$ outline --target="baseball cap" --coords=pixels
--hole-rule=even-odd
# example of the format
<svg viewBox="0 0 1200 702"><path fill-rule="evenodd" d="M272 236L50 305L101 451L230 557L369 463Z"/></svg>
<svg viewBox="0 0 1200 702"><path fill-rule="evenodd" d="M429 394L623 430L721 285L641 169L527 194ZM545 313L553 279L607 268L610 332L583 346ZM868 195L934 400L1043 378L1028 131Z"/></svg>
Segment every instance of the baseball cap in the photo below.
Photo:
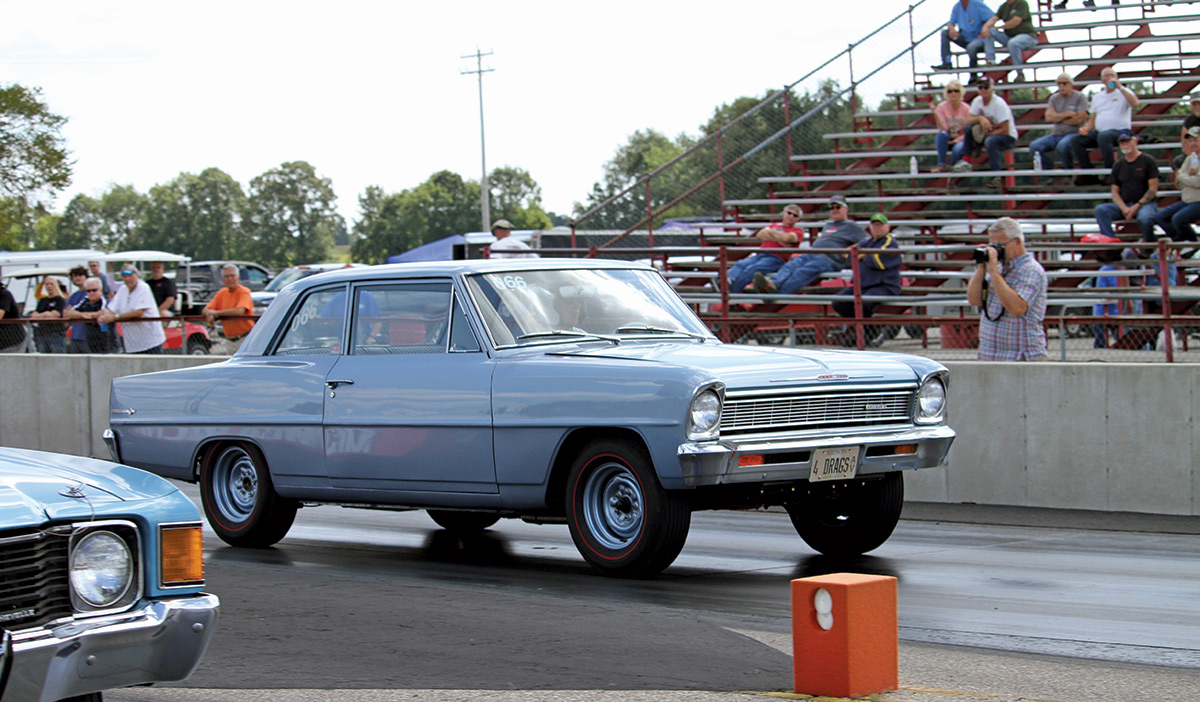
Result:
<svg viewBox="0 0 1200 702"><path fill-rule="evenodd" d="M1189 99L1189 103L1193 103L1200 102L1200 93L1193 93Z"/></svg>
<svg viewBox="0 0 1200 702"><path fill-rule="evenodd" d="M835 194L829 198L828 203L831 204L837 203L842 205L846 205L846 200L844 196L840 194Z"/></svg>
<svg viewBox="0 0 1200 702"><path fill-rule="evenodd" d="M1186 136L1193 138L1200 138L1200 126L1191 126L1186 132Z"/></svg>
<svg viewBox="0 0 1200 702"><path fill-rule="evenodd" d="M992 81L988 78L984 77L979 79L975 84L977 88L988 88L992 86Z"/></svg>
<svg viewBox="0 0 1200 702"><path fill-rule="evenodd" d="M876 213L870 217L870 223L877 223L888 224L888 218L882 213Z"/></svg>
<svg viewBox="0 0 1200 702"><path fill-rule="evenodd" d="M1131 130L1127 129L1120 130L1118 137L1118 142L1122 142L1137 138L1135 134Z"/></svg>
<svg viewBox="0 0 1200 702"><path fill-rule="evenodd" d="M492 226L492 230L500 228L508 229L510 230L515 229L514 225L506 219L498 219Z"/></svg>

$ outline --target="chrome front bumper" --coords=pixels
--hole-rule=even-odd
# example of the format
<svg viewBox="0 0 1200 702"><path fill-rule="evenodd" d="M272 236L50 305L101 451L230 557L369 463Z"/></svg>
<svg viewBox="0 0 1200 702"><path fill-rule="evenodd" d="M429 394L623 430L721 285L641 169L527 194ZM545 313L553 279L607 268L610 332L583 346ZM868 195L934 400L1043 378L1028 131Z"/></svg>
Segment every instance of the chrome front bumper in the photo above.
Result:
<svg viewBox="0 0 1200 702"><path fill-rule="evenodd" d="M179 681L188 677L200 661L210 641L220 602L215 595L199 594L177 599L152 602L139 609L110 616L82 619L38 628L12 632L6 639L4 655L10 666L7 684L0 694L2 702L48 702L114 688L153 682Z"/></svg>
<svg viewBox="0 0 1200 702"><path fill-rule="evenodd" d="M857 474L862 475L935 467L943 462L956 433L946 425L931 425L868 433L857 433L847 436L790 437L687 443L680 445L677 452L684 483L690 487L717 485L807 480L810 474L812 453L815 449L857 445L864 448ZM917 452L905 454L887 453L884 447L917 444ZM766 459L762 465L739 465L744 455L761 455Z"/></svg>

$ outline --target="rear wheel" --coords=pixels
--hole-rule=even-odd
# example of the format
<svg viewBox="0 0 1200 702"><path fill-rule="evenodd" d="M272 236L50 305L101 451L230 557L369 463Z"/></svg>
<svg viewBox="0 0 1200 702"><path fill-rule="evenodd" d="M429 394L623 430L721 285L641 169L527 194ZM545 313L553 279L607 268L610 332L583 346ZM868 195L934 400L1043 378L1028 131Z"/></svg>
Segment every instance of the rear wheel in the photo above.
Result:
<svg viewBox="0 0 1200 702"><path fill-rule="evenodd" d="M810 483L805 493L785 505L796 531L811 548L827 556L840 557L857 556L877 548L887 540L897 524L903 506L903 477L899 471L878 478L827 483Z"/></svg>
<svg viewBox="0 0 1200 702"><path fill-rule="evenodd" d="M234 546L261 548L273 545L285 536L294 521L298 505L295 501L282 498L275 493L266 462L258 448L246 442L232 442L217 446L206 455L200 470L201 501L210 525L222 540Z"/></svg>
<svg viewBox="0 0 1200 702"><path fill-rule="evenodd" d="M663 489L654 473L649 457L642 447L631 442L616 440L599 440L586 446L573 464L567 484L566 505L568 523L573 540L586 561L604 574L622 577L643 577L655 575L670 565L682 550L690 524L690 508L684 499Z"/></svg>
<svg viewBox="0 0 1200 702"><path fill-rule="evenodd" d="M484 530L498 522L500 517L492 514L480 512L433 510L428 510L427 513L434 522L448 531L459 534L473 534Z"/></svg>

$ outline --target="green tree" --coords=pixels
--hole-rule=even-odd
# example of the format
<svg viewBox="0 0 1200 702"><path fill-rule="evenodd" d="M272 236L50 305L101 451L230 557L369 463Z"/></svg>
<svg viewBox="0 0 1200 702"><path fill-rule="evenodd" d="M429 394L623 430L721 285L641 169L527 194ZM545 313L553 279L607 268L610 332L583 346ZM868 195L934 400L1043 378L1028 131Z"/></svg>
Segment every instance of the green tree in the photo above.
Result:
<svg viewBox="0 0 1200 702"><path fill-rule="evenodd" d="M378 186L368 186L359 199L359 217L353 224L354 241L351 246L351 260L373 264L386 262L389 256L406 251L419 244L418 239L405 227L401 214L402 194L387 194Z"/></svg>
<svg viewBox="0 0 1200 702"><path fill-rule="evenodd" d="M333 245L334 233L338 230L340 217L335 210L335 196L330 179L318 176L311 165L303 161L288 162L251 180L243 222L245 235L240 255L277 266L320 261L327 259Z"/></svg>
<svg viewBox="0 0 1200 702"><path fill-rule="evenodd" d="M184 254L197 259L211 259L234 258L242 240L241 216L246 206L246 198L240 184L228 174L216 168L208 168L199 175L184 173L167 183L150 188L146 224L141 239L141 246Z"/></svg>
<svg viewBox="0 0 1200 702"><path fill-rule="evenodd" d="M492 171L489 177L489 190L490 212L494 220L503 218L509 220L518 229L544 230L552 226L550 217L541 207L541 188L527 171L516 167L506 166Z"/></svg>
<svg viewBox="0 0 1200 702"><path fill-rule="evenodd" d="M651 129L635 131L625 144L619 147L612 158L604 166L603 182L595 183L585 205L575 205L576 216L604 202L637 182L639 178L666 164L684 152L694 142L683 134L673 141L661 133ZM653 179L648 202L644 184L637 185L587 221L586 226L592 229L613 229L629 227L647 215L651 207L657 214L667 204L684 192L689 185L689 170L676 165ZM690 213L693 209L685 207L672 209L670 214L674 216Z"/></svg>
<svg viewBox="0 0 1200 702"><path fill-rule="evenodd" d="M148 207L148 199L131 186L118 186L114 185L99 198L96 211L99 218L100 226L90 244L97 249L112 252L137 246L140 239L139 231L145 221Z"/></svg>
<svg viewBox="0 0 1200 702"><path fill-rule="evenodd" d="M0 88L0 197L28 198L40 192L54 193L69 185L71 177L71 162L60 132L67 119L51 112L41 98L41 90L14 84Z"/></svg>
<svg viewBox="0 0 1200 702"><path fill-rule="evenodd" d="M60 249L89 248L99 239L103 224L99 211L99 204L96 199L84 194L79 194L71 199L58 220L55 235L55 244L52 248Z"/></svg>
<svg viewBox="0 0 1200 702"><path fill-rule="evenodd" d="M359 200L360 216L354 225L355 240L352 246L352 256L355 261L378 263L385 261L388 257L448 236L477 230L479 222L477 205L480 198L480 185L450 171L438 171L416 188L389 195L376 186L371 186ZM529 197L527 189L515 196L516 200Z"/></svg>

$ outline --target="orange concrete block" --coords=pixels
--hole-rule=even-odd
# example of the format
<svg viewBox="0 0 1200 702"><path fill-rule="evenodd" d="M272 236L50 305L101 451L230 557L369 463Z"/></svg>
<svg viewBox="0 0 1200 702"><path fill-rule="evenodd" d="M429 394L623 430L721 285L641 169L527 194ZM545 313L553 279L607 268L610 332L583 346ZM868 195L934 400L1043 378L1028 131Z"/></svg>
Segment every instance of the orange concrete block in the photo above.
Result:
<svg viewBox="0 0 1200 702"><path fill-rule="evenodd" d="M895 577L843 573L791 580L792 597L795 693L841 697L858 697L898 689L898 648L897 581Z"/></svg>

